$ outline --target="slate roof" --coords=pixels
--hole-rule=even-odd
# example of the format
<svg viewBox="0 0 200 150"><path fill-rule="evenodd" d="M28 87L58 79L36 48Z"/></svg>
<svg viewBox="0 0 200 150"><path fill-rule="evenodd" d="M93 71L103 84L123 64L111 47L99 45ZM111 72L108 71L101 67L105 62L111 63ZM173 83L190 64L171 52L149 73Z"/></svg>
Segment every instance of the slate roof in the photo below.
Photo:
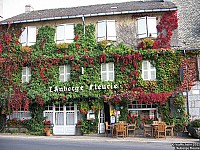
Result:
<svg viewBox="0 0 200 150"><path fill-rule="evenodd" d="M33 11L26 13L20 14L18 15L2 21L1 20L0 24L7 24L8 22L13 23L19 23L32 22L48 20L64 19L71 18L79 18L83 16L85 17L96 16L112 15L117 14L128 14L132 13L132 14L136 13L151 12L169 11L173 10L177 10L177 6L173 3L172 2L146 1L145 2L141 1L130 1L128 2L116 3L102 4L86 6L73 7L69 8L63 8L49 9Z"/></svg>

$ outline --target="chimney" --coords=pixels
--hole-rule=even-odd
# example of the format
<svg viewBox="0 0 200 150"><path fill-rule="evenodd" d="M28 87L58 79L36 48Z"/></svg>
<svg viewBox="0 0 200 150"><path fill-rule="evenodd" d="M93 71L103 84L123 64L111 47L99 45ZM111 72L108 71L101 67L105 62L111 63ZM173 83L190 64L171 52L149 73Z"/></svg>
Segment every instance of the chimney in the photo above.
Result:
<svg viewBox="0 0 200 150"><path fill-rule="evenodd" d="M26 13L30 12L34 10L32 6L29 4L27 5L25 5L25 13Z"/></svg>

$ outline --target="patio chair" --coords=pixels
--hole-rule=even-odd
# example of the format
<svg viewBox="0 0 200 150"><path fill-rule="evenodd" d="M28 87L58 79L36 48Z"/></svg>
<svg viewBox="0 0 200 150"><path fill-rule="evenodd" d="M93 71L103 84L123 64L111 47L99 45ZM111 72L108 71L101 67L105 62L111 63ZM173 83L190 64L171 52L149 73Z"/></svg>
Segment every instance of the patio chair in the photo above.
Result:
<svg viewBox="0 0 200 150"><path fill-rule="evenodd" d="M116 139L118 136L122 136L123 138L126 137L126 128L124 124L125 123L118 123L115 125L116 133Z"/></svg>
<svg viewBox="0 0 200 150"><path fill-rule="evenodd" d="M157 138L161 137L165 137L166 139L166 125L163 121L162 123L159 123L156 131L156 136Z"/></svg>
<svg viewBox="0 0 200 150"><path fill-rule="evenodd" d="M170 125L166 125L166 132L170 134L172 138L173 136L174 138L174 122Z"/></svg>
<svg viewBox="0 0 200 150"><path fill-rule="evenodd" d="M133 131L134 135L133 133L134 137L136 136L136 131L137 123L136 122L133 124L128 124L127 127L127 138L129 135L129 131Z"/></svg>
<svg viewBox="0 0 200 150"><path fill-rule="evenodd" d="M147 137L145 136L149 133L148 132L151 133L152 133L152 128L151 124L147 124L143 123L144 133L144 137ZM149 134L149 135L150 135L151 134Z"/></svg>
<svg viewBox="0 0 200 150"><path fill-rule="evenodd" d="M105 136L108 136L109 131L111 135L113 138L113 125L109 125L108 122L105 122Z"/></svg>

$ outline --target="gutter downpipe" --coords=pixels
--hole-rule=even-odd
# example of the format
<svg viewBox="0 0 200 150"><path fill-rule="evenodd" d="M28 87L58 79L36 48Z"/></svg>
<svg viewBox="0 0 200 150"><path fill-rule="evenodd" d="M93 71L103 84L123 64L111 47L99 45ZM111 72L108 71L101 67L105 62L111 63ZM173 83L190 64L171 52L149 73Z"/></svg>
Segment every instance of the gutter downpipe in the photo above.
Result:
<svg viewBox="0 0 200 150"><path fill-rule="evenodd" d="M187 78L186 90L186 94L187 108L187 113L189 116L189 100L188 87L188 80ZM184 47L183 53L184 51L184 56L186 56L186 49ZM186 72L188 72L188 66L186 62Z"/></svg>
<svg viewBox="0 0 200 150"><path fill-rule="evenodd" d="M83 31L83 32L85 36L85 18L83 14L82 19Z"/></svg>

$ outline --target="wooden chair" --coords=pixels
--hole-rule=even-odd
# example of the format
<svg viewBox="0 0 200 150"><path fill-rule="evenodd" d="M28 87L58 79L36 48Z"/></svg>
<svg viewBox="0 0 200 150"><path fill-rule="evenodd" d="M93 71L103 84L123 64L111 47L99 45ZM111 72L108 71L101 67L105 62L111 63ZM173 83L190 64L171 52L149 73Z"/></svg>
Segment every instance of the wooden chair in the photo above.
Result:
<svg viewBox="0 0 200 150"><path fill-rule="evenodd" d="M144 137L146 137L147 133L147 132L152 133L152 128L151 124L147 124L143 123L144 133Z"/></svg>
<svg viewBox="0 0 200 150"><path fill-rule="evenodd" d="M166 139L166 125L163 121L162 123L159 123L156 131L156 136L157 138L161 137L165 137Z"/></svg>
<svg viewBox="0 0 200 150"><path fill-rule="evenodd" d="M173 136L174 138L174 125L175 127L174 122L170 125L166 125L166 132L170 134L172 138Z"/></svg>
<svg viewBox="0 0 200 150"><path fill-rule="evenodd" d="M116 131L115 129L116 133L116 139L118 136L122 136L123 138L126 137L126 126L125 128L124 123L117 123L115 126Z"/></svg>
<svg viewBox="0 0 200 150"><path fill-rule="evenodd" d="M105 136L108 136L108 132L110 132L110 133L113 138L113 125L109 125L108 122L105 122Z"/></svg>
<svg viewBox="0 0 200 150"><path fill-rule="evenodd" d="M129 135L129 131L133 131L134 135L133 133L134 137L136 136L136 131L137 123L136 122L133 124L128 124L127 127L127 138Z"/></svg>

